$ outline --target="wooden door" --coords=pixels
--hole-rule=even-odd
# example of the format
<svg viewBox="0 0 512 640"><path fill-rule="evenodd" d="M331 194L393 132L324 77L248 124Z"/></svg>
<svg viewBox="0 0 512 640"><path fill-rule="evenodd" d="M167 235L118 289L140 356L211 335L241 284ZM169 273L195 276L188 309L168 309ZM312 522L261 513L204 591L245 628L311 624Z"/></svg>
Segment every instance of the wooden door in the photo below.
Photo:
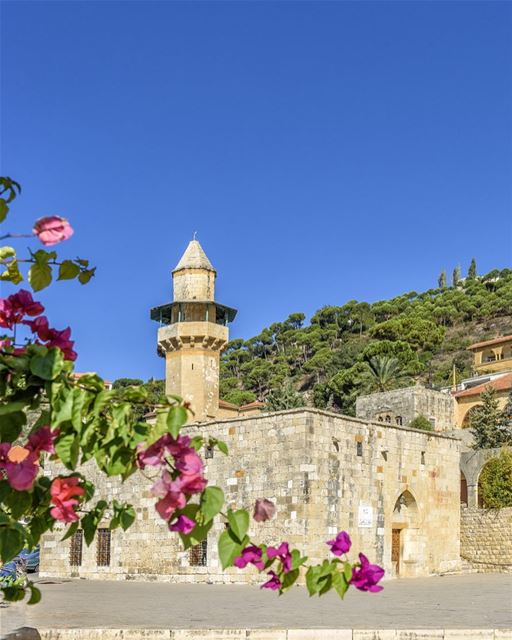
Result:
<svg viewBox="0 0 512 640"><path fill-rule="evenodd" d="M401 529L392 529L392 542L391 559L393 564L395 568L395 575L399 576L400 570L400 535Z"/></svg>

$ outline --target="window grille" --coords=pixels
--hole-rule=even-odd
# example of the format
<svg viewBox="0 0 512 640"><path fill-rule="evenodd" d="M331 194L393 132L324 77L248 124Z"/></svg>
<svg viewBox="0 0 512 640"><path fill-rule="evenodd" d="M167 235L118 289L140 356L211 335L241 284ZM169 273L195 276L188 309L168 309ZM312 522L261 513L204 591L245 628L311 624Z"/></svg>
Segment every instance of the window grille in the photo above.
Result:
<svg viewBox="0 0 512 640"><path fill-rule="evenodd" d="M363 446L362 442L357 442L357 456L362 456L363 454Z"/></svg>
<svg viewBox="0 0 512 640"><path fill-rule="evenodd" d="M111 557L111 531L107 528L101 528L97 530L97 566L109 566Z"/></svg>
<svg viewBox="0 0 512 640"><path fill-rule="evenodd" d="M207 540L205 539L200 543L194 546L189 549L189 562L190 566L207 566Z"/></svg>
<svg viewBox="0 0 512 640"><path fill-rule="evenodd" d="M204 456L205 454L205 459L213 458L214 456L214 448L211 446L206 446L205 449Z"/></svg>
<svg viewBox="0 0 512 640"><path fill-rule="evenodd" d="M421 454L421 465L425 465L425 451L422 451Z"/></svg>
<svg viewBox="0 0 512 640"><path fill-rule="evenodd" d="M73 534L70 540L70 547L69 562L70 566L81 566L82 562L83 535L83 530L79 529Z"/></svg>

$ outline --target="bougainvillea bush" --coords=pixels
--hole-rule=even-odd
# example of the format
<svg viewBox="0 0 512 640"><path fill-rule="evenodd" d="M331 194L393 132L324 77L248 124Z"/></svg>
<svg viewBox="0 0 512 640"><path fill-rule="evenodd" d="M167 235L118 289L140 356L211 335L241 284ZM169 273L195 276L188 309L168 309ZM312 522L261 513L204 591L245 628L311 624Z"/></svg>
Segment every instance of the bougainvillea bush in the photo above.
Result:
<svg viewBox="0 0 512 640"><path fill-rule="evenodd" d="M130 504L94 499L95 487L83 472L83 463L93 460L104 475L118 477L122 482L135 473L141 473L141 482L151 482L156 511L169 527L169 535L179 535L185 549L203 541L217 518L225 520L225 528L218 538L219 555L223 568L234 566L243 571L250 564L263 574L262 587L283 593L295 583L303 570L310 595L323 594L333 588L342 598L350 585L364 591L377 592L384 571L361 554L355 564L346 559L352 543L345 531L326 543L326 558L322 564L308 566L306 557L283 540L268 547L249 538L250 513L245 509L224 509L223 489L208 484L199 452L206 443L228 455L226 443L200 436L192 438L180 432L192 410L177 397L164 397L159 404L149 406L147 392L142 386L110 390L98 374L74 375L76 355L70 327L56 328L46 310L33 295L55 282L75 279L86 285L96 272L84 258L59 258L56 251L46 249L68 240L74 230L64 217L53 215L37 219L31 233L4 233L0 239L10 244L0 247L0 280L10 283L10 295L0 298L0 557L3 564L15 558L23 548L34 549L43 534L60 523L66 526L63 541L81 527L87 545L93 541L98 524L108 518L111 528L128 529L136 519L135 510ZM11 205L21 191L20 185L9 178L0 178L0 224L5 222ZM29 603L37 603L41 597L38 589L29 581L1 586L5 600L21 600L30 591ZM258 523L274 517L275 506L263 497L254 504L253 518ZM58 461L65 472L50 477L47 460ZM11 244L29 239L29 247L22 257ZM153 411L154 419L149 422L140 419L141 408Z"/></svg>

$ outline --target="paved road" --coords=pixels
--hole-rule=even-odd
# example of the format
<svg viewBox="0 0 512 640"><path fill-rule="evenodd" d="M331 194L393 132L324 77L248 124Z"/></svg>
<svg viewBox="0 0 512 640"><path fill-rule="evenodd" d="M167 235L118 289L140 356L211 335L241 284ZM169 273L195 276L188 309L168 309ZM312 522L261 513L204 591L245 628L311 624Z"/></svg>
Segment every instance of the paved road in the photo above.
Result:
<svg viewBox="0 0 512 640"><path fill-rule="evenodd" d="M39 629L132 628L158 629L209 628L381 628L512 628L512 575L470 574L463 575L387 581L383 593L367 594L351 589L342 603L335 594L309 599L304 588L298 587L281 597L253 586L224 585L180 585L164 583L91 581L73 580L68 581L44 579L41 584L43 599L38 605L26 608L25 625ZM1 610L5 628L14 622L15 607Z"/></svg>

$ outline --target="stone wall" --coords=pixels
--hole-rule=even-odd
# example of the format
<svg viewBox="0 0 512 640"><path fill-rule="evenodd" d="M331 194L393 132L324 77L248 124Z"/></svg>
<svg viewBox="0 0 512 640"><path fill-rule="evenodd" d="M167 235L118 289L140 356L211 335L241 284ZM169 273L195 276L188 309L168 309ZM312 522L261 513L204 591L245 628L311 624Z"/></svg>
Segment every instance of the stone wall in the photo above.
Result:
<svg viewBox="0 0 512 640"><path fill-rule="evenodd" d="M210 482L223 487L229 507L252 506L256 498L267 497L277 504L277 515L272 521L258 525L252 521L251 531L261 543L274 544L286 539L316 562L327 557L326 540L342 529L348 530L353 538L352 558L361 550L392 574L397 566L391 562L392 529L400 529L400 575L424 575L457 569L459 559L459 442L443 435L377 424L311 409L298 409L257 416L228 419L187 427L186 432L208 434L227 442L231 452L228 458L216 450L213 458L207 459L206 474ZM112 534L112 551L110 567L97 567L95 546L85 550L81 567L69 568L69 541L59 542L61 531L45 536L41 549L41 575L120 579L148 578L171 581L248 582L261 579L254 571L233 569L221 571L215 542L224 525L218 522L208 537L206 566L190 566L189 552L181 550L177 538L170 534L154 510L154 499L149 492L150 482L137 473L121 485L114 479L106 479L91 471L98 488L95 499L114 497L132 502L137 509L137 522L125 533L116 530ZM400 495L406 495L402 507L395 508Z"/></svg>
<svg viewBox="0 0 512 640"><path fill-rule="evenodd" d="M394 424L402 424L406 427L417 415L423 415L432 421L433 426L436 431L449 431L455 427L455 417L456 403L450 394L428 389L419 385L415 386L367 395L358 397L356 401L356 414L358 418Z"/></svg>
<svg viewBox="0 0 512 640"><path fill-rule="evenodd" d="M470 508L462 508L461 513L461 556L468 561L478 570L482 572L495 572L512 573L512 507L497 510Z"/></svg>

